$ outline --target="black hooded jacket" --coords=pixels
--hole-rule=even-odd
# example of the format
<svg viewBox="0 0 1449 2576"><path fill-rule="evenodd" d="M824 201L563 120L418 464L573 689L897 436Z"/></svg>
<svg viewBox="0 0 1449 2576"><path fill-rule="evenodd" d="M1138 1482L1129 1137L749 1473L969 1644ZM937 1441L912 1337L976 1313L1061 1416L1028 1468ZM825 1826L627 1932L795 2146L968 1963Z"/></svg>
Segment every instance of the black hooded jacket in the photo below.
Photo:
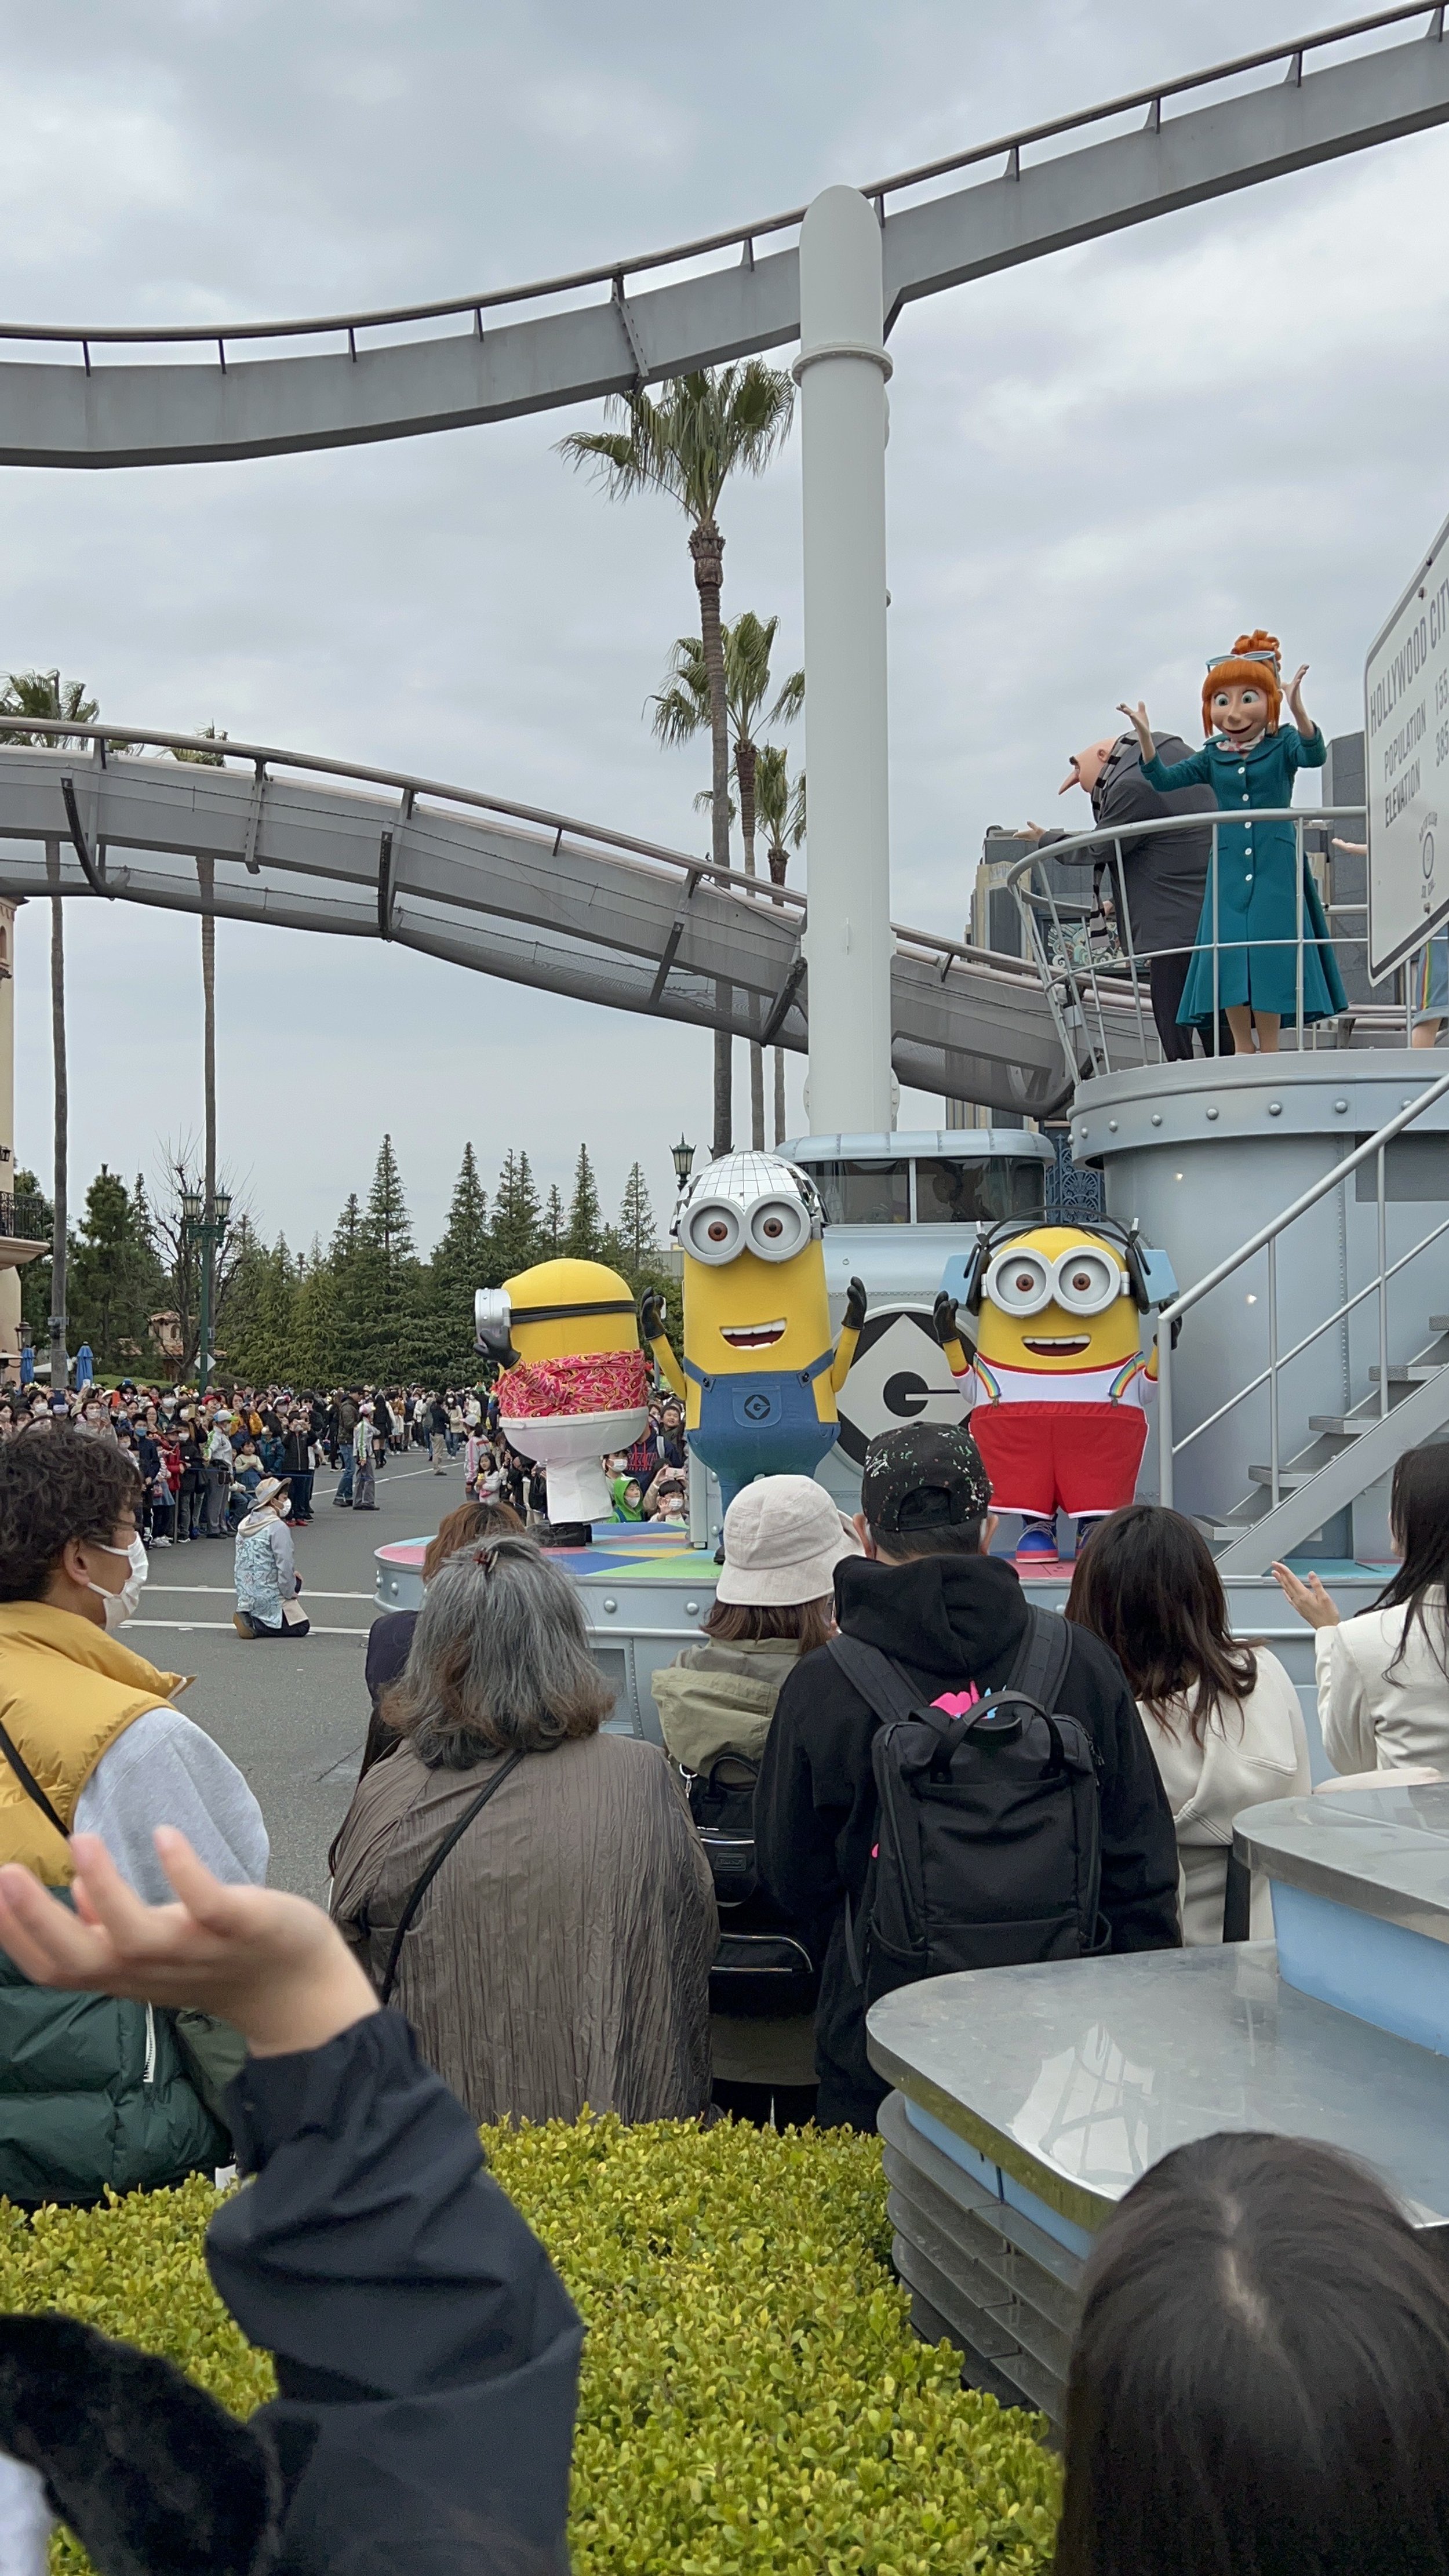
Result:
<svg viewBox="0 0 1449 2576"><path fill-rule="evenodd" d="M764 1754L755 1803L756 1856L768 1890L789 1913L829 1931L816 2024L821 2122L874 2127L874 2110L887 2090L866 2059L863 2005L844 1956L842 1897L862 1898L878 1817L870 1745L879 1722L825 1648L801 1659L782 1687ZM974 1682L983 1693L1006 1683L1025 1631L1026 1603L1015 1569L1001 1557L937 1555L897 1564L852 1557L836 1568L836 1607L840 1629L890 1654L925 1701ZM1115 1952L1179 1946L1178 1863L1171 1814L1132 1694L1116 1659L1098 1639L1074 1625L1069 1660L1055 1705L1085 1726L1100 1757L1101 1907Z"/></svg>

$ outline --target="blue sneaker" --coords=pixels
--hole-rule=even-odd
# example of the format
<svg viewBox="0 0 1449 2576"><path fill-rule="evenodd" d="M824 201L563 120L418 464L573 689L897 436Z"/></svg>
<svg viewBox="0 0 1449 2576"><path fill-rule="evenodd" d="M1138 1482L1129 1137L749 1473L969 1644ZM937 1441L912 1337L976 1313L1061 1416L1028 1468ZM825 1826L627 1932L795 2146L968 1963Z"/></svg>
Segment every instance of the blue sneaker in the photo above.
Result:
<svg viewBox="0 0 1449 2576"><path fill-rule="evenodd" d="M1034 1523L1027 1526L1023 1531L1015 1551L1016 1560L1039 1564L1058 1561L1058 1550L1054 1529L1044 1524Z"/></svg>

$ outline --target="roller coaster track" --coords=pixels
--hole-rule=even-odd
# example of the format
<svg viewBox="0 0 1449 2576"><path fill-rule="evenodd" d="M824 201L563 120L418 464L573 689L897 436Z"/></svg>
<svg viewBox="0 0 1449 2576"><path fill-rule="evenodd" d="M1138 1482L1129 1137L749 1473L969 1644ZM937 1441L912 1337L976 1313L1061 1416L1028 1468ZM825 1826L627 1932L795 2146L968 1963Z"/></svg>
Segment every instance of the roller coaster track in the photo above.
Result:
<svg viewBox="0 0 1449 2576"><path fill-rule="evenodd" d="M62 355L0 359L0 464L97 468L241 458L416 435L571 405L791 342L799 335L797 208L737 229L519 287L493 288L453 301L280 322L167 326L0 325L0 344L49 344ZM881 219L888 328L908 302L1039 256L1449 120L1449 61L1441 6L1395 7L1117 98L866 185ZM1416 19L1426 34L1392 39ZM143 346L153 353L139 363L122 353Z"/></svg>
<svg viewBox="0 0 1449 2576"><path fill-rule="evenodd" d="M425 778L229 739L221 767L213 743L189 735L0 719L0 897L112 901L387 941L510 981L804 1052L808 1033L804 896L626 834ZM1042 1116L1066 1097L1060 1041L1034 966L896 924L892 979L893 1067L902 1084L1004 1110ZM54 748L2 743L22 722L25 733L58 737ZM1137 1022L1124 1002L1118 1047L1130 1058ZM175 749L204 753L205 763L145 755ZM214 893L204 896L198 861L213 862Z"/></svg>

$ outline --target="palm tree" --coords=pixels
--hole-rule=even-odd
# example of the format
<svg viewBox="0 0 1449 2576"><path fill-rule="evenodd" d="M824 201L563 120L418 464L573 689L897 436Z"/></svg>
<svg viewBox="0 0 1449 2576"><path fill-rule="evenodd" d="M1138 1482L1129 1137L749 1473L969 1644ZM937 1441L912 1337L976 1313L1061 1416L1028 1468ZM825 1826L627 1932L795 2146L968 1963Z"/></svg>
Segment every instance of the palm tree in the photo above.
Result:
<svg viewBox="0 0 1449 2576"><path fill-rule="evenodd" d="M804 771L791 783L788 772L788 753L784 747L767 743L759 747L755 781L758 816L767 836L766 855L773 886L782 887L786 881L789 847L799 848L806 835L806 781ZM786 1118L784 1050L777 1046L774 1052L774 1121L776 1146L784 1140Z"/></svg>
<svg viewBox="0 0 1449 2576"><path fill-rule="evenodd" d="M787 436L793 414L795 388L789 375L754 358L690 374L668 382L657 402L642 388L609 401L605 431L571 433L558 448L572 463L597 468L612 498L651 490L676 500L690 521L690 549L698 598L712 737L712 858L717 869L729 867L728 736L721 616L724 539L715 517L726 482L735 470L761 473ZM732 1124L730 1022L733 997L727 984L716 985L717 1020L714 1056L714 1154L729 1151Z"/></svg>
<svg viewBox="0 0 1449 2576"><path fill-rule="evenodd" d="M203 994L204 1049L204 1189L206 1222L212 1221L217 1180L217 1158L215 978L215 860L199 856L196 861L202 908L200 928ZM180 762L220 767L225 764L222 752L173 746L172 757ZM210 724L203 729L202 740L224 743L228 736Z"/></svg>
<svg viewBox="0 0 1449 2576"><path fill-rule="evenodd" d="M50 1360L51 1386L65 1388L68 1376L66 1317L68 1225L68 1085L63 904L59 891L61 871L59 839L45 840L47 879L55 890L51 897L51 1006L53 1062L54 1145ZM47 673L32 671L10 674L0 700L0 714L84 725L95 722L99 708L78 681L63 684L58 670ZM62 747L66 736L15 731L3 737L10 743Z"/></svg>
<svg viewBox="0 0 1449 2576"><path fill-rule="evenodd" d="M732 764L738 789L746 875L755 877L757 729L761 723L793 722L802 708L805 684L803 671L795 671L784 682L767 714L763 711L771 689L770 657L779 617L763 622L748 610L731 626L721 625L727 723ZM690 739L712 721L710 692L702 645L698 639L684 636L674 646L664 689L652 699L654 730L661 742L671 746ZM757 1151L764 1147L763 1048L750 1042L751 1142Z"/></svg>

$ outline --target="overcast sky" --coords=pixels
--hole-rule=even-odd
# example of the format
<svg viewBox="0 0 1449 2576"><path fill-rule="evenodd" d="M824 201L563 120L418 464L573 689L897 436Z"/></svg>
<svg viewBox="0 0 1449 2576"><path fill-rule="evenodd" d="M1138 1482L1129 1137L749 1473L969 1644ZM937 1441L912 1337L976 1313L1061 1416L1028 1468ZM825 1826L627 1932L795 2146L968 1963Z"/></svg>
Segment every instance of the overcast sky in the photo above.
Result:
<svg viewBox="0 0 1449 2576"><path fill-rule="evenodd" d="M1304 30L1307 0L894 0L735 0L729 12L427 0L54 0L46 13L1 0L0 210L6 318L84 323L262 318L471 292L689 237ZM987 824L1087 818L1084 799L1053 800L1070 748L1114 727L1114 701L1144 692L1155 721L1191 736L1205 655L1260 622L1311 668L1305 696L1329 733L1358 727L1363 651L1449 507L1449 264L1444 257L1449 135L1434 132L909 307L895 331L889 451L893 904L897 917L959 933ZM694 606L683 524L662 501L611 505L556 458L552 443L591 410L318 456L94 475L11 471L0 488L0 664L82 676L118 724L223 727L235 735L426 772L693 847L705 838L691 802L708 762L657 750L640 712ZM396 950L223 924L219 932L221 1153L268 1233L324 1234L391 1129L424 1249L438 1231L465 1137L490 1183L509 1143L564 1187L587 1137L612 1209L635 1154L664 1202L674 1135L708 1139L708 1038L505 985ZM200 1017L196 922L70 906L72 1193L105 1161L130 1173L199 1121ZM725 612L780 613L784 669L800 658L798 448L766 480L728 495ZM45 908L29 907L18 931L17 1160L50 1172ZM937 1124L940 1103L907 1093L902 1122ZM736 1128L749 1111L741 1049Z"/></svg>

